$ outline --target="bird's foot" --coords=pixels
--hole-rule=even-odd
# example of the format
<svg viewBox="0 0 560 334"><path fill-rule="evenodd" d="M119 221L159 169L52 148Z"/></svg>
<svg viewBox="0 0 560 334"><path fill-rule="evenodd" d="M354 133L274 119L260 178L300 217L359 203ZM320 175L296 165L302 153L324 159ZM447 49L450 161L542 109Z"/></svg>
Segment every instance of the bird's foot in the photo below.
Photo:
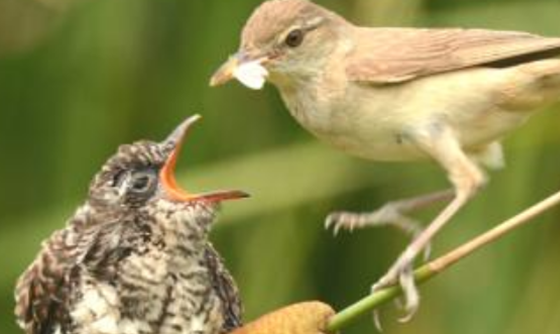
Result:
<svg viewBox="0 0 560 334"><path fill-rule="evenodd" d="M393 226L415 239L422 231L422 226L415 220L410 218L403 214L398 202L388 203L376 211L367 213L355 213L342 211L329 214L325 221L325 228L329 229L332 228L335 236L342 230L346 230L351 232L357 229L368 227L389 226ZM424 250L424 260L428 259L431 252L431 247L429 244Z"/></svg>
<svg viewBox="0 0 560 334"><path fill-rule="evenodd" d="M400 307L404 309L405 314L398 320L401 322L408 322L418 310L420 302L420 296L415 284L412 260L408 261L407 257L402 257L394 264L392 268L371 287L371 292L372 294L378 291L389 287L398 283L403 291L403 297L404 303L397 303ZM374 311L374 321L376 326L380 331L382 328L378 313Z"/></svg>

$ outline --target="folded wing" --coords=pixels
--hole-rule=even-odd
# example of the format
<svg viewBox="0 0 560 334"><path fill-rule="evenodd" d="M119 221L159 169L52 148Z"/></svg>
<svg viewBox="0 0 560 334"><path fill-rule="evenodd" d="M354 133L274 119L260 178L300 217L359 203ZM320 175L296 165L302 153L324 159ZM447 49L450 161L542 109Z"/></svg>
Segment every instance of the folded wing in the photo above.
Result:
<svg viewBox="0 0 560 334"><path fill-rule="evenodd" d="M498 31L479 29L418 29L396 28L360 28L357 33L358 38L354 49L348 56L348 65L346 72L350 80L376 84L386 84L403 82L434 74L478 66L503 66L560 55L560 38L549 38L522 32Z"/></svg>

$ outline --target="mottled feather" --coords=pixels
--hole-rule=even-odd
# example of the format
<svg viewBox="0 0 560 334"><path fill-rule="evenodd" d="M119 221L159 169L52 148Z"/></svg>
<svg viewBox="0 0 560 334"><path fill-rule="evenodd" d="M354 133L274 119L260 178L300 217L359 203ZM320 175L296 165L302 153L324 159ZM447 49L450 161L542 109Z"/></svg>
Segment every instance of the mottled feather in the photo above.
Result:
<svg viewBox="0 0 560 334"><path fill-rule="evenodd" d="M76 231L77 225L72 225L65 229L55 232L50 238L43 242L42 249L34 261L18 280L15 291L16 305L15 315L18 323L28 334L52 334L58 328L65 331L70 322L67 309L69 300L71 287L69 274L76 263L79 254L78 247L79 240L75 237L82 234Z"/></svg>
<svg viewBox="0 0 560 334"><path fill-rule="evenodd" d="M223 260L218 252L214 248L212 244L208 242L205 255L206 257L208 267L213 269L210 271L213 288L223 302L222 307L223 313L225 316L225 320L223 328L223 332L226 333L236 328L241 326L242 306L237 288L233 279L223 264Z"/></svg>

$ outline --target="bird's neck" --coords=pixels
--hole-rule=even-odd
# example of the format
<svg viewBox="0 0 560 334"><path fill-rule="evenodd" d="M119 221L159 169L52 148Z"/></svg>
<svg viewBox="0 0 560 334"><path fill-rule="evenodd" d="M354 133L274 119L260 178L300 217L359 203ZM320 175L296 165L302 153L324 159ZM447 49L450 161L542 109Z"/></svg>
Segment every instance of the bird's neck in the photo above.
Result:
<svg viewBox="0 0 560 334"><path fill-rule="evenodd" d="M214 218L214 213L212 209L200 206L185 207L181 207L182 204L178 204L166 201L158 201L146 209L147 216L149 216L155 230L159 231L161 238L165 241L166 247L170 249L177 248L187 248L194 253L202 250L207 242L207 236L209 232L210 226Z"/></svg>
<svg viewBox="0 0 560 334"><path fill-rule="evenodd" d="M99 229L106 225L123 224L123 230L134 230L143 225L148 229L152 242L160 243L164 251L180 248L194 254L204 249L207 243L207 238L211 224L214 219L214 209L195 205L186 207L182 204L161 200L157 200L143 207L134 209L99 207L88 203L77 209L69 224L72 228L78 231L84 231L91 228Z"/></svg>

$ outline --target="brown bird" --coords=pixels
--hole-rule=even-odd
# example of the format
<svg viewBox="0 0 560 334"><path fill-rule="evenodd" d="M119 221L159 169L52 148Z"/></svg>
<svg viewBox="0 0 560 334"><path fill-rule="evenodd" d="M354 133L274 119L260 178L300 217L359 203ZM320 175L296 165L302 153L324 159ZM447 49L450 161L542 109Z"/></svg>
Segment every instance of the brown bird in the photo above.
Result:
<svg viewBox="0 0 560 334"><path fill-rule="evenodd" d="M65 228L55 232L43 244L42 249L34 261L18 280L15 293L17 322L27 334L217 334L227 332L239 326L241 321L241 307L236 286L218 254L207 238L219 202L248 196L242 191L222 191L200 194L191 194L179 188L174 178L174 169L183 139L188 129L199 117L194 116L184 121L164 142L141 141L120 147L117 153L109 159L92 181L86 203L78 209Z"/></svg>
<svg viewBox="0 0 560 334"><path fill-rule="evenodd" d="M453 187L449 190L389 203L373 213L333 213L327 219L327 226L334 226L335 230L394 223L404 226L409 221L406 214L435 202L451 200L432 223L417 236L386 274L373 287L373 291L399 281L406 294L408 311L411 316L420 302L411 274L411 265L417 255L428 247L430 240L479 190L486 180L481 167L497 168L504 165L500 141L504 136L524 123L535 109L557 100L560 96L560 59L554 58L560 54L560 38L549 38L522 32L496 31L477 29L366 28L353 25L340 16L309 1L301 0L269 0L255 10L243 29L240 49L212 76L211 85L219 85L235 77L249 87L259 89L268 80L277 87L290 112L302 126L322 140L350 154L367 159L385 161L404 161L431 158L445 170Z"/></svg>

